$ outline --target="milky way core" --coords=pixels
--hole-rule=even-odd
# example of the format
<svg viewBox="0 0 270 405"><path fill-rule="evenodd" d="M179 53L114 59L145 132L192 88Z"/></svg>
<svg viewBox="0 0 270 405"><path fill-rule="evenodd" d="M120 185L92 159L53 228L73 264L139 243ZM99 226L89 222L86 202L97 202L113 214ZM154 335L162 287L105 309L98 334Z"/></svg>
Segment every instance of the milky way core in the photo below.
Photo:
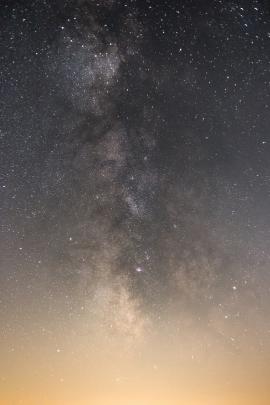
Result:
<svg viewBox="0 0 270 405"><path fill-rule="evenodd" d="M270 152L270 8L267 1L259 0L99 0L0 0L0 110L0 405L270 405Z"/></svg>

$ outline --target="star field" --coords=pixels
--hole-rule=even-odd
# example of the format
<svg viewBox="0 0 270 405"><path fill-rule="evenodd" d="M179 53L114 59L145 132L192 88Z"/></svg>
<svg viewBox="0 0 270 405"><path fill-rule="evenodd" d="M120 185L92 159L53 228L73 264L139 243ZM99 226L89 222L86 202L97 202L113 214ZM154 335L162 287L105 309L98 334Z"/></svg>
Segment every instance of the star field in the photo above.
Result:
<svg viewBox="0 0 270 405"><path fill-rule="evenodd" d="M1 1L0 23L2 36L0 48L1 114L0 139L0 359L0 404L79 405L177 405L181 403L216 405L268 405L270 395L268 386L270 335L269 296L270 186L269 141L270 107L270 11L268 3L262 0L160 1L119 0L25 1Z"/></svg>

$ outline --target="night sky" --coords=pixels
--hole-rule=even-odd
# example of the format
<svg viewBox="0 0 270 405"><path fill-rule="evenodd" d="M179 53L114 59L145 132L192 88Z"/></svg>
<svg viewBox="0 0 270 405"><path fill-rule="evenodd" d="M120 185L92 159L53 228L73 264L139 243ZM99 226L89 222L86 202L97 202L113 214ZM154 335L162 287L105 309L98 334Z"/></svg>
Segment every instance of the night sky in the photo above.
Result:
<svg viewBox="0 0 270 405"><path fill-rule="evenodd" d="M0 377L0 405L269 405L270 398L270 150L270 3L257 0L99 0L0 1Z"/></svg>

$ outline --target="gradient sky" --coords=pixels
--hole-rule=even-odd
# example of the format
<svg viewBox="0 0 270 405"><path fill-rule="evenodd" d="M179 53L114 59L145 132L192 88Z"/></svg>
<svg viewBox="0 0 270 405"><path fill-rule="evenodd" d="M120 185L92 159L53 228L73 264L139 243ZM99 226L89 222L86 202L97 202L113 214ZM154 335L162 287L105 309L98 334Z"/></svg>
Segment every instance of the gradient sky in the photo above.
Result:
<svg viewBox="0 0 270 405"><path fill-rule="evenodd" d="M0 405L269 405L270 401L270 208L270 8L267 1L245 0L140 0L40 0L18 1L0 1L0 109L1 113L0 134Z"/></svg>

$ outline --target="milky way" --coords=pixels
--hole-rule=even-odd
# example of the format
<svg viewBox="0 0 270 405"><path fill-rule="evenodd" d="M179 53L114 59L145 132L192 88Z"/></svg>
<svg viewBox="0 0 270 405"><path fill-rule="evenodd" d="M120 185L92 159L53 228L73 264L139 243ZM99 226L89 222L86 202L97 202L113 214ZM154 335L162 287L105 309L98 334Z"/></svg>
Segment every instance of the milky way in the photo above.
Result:
<svg viewBox="0 0 270 405"><path fill-rule="evenodd" d="M1 405L22 404L32 405L70 404L117 405L236 404L267 405L270 395L266 382L269 376L270 323L269 306L270 175L269 150L270 9L266 1L151 1L84 0L62 1L1 1L0 21L2 37L0 66L1 80L1 151L0 194L1 202L0 343L0 379Z"/></svg>

